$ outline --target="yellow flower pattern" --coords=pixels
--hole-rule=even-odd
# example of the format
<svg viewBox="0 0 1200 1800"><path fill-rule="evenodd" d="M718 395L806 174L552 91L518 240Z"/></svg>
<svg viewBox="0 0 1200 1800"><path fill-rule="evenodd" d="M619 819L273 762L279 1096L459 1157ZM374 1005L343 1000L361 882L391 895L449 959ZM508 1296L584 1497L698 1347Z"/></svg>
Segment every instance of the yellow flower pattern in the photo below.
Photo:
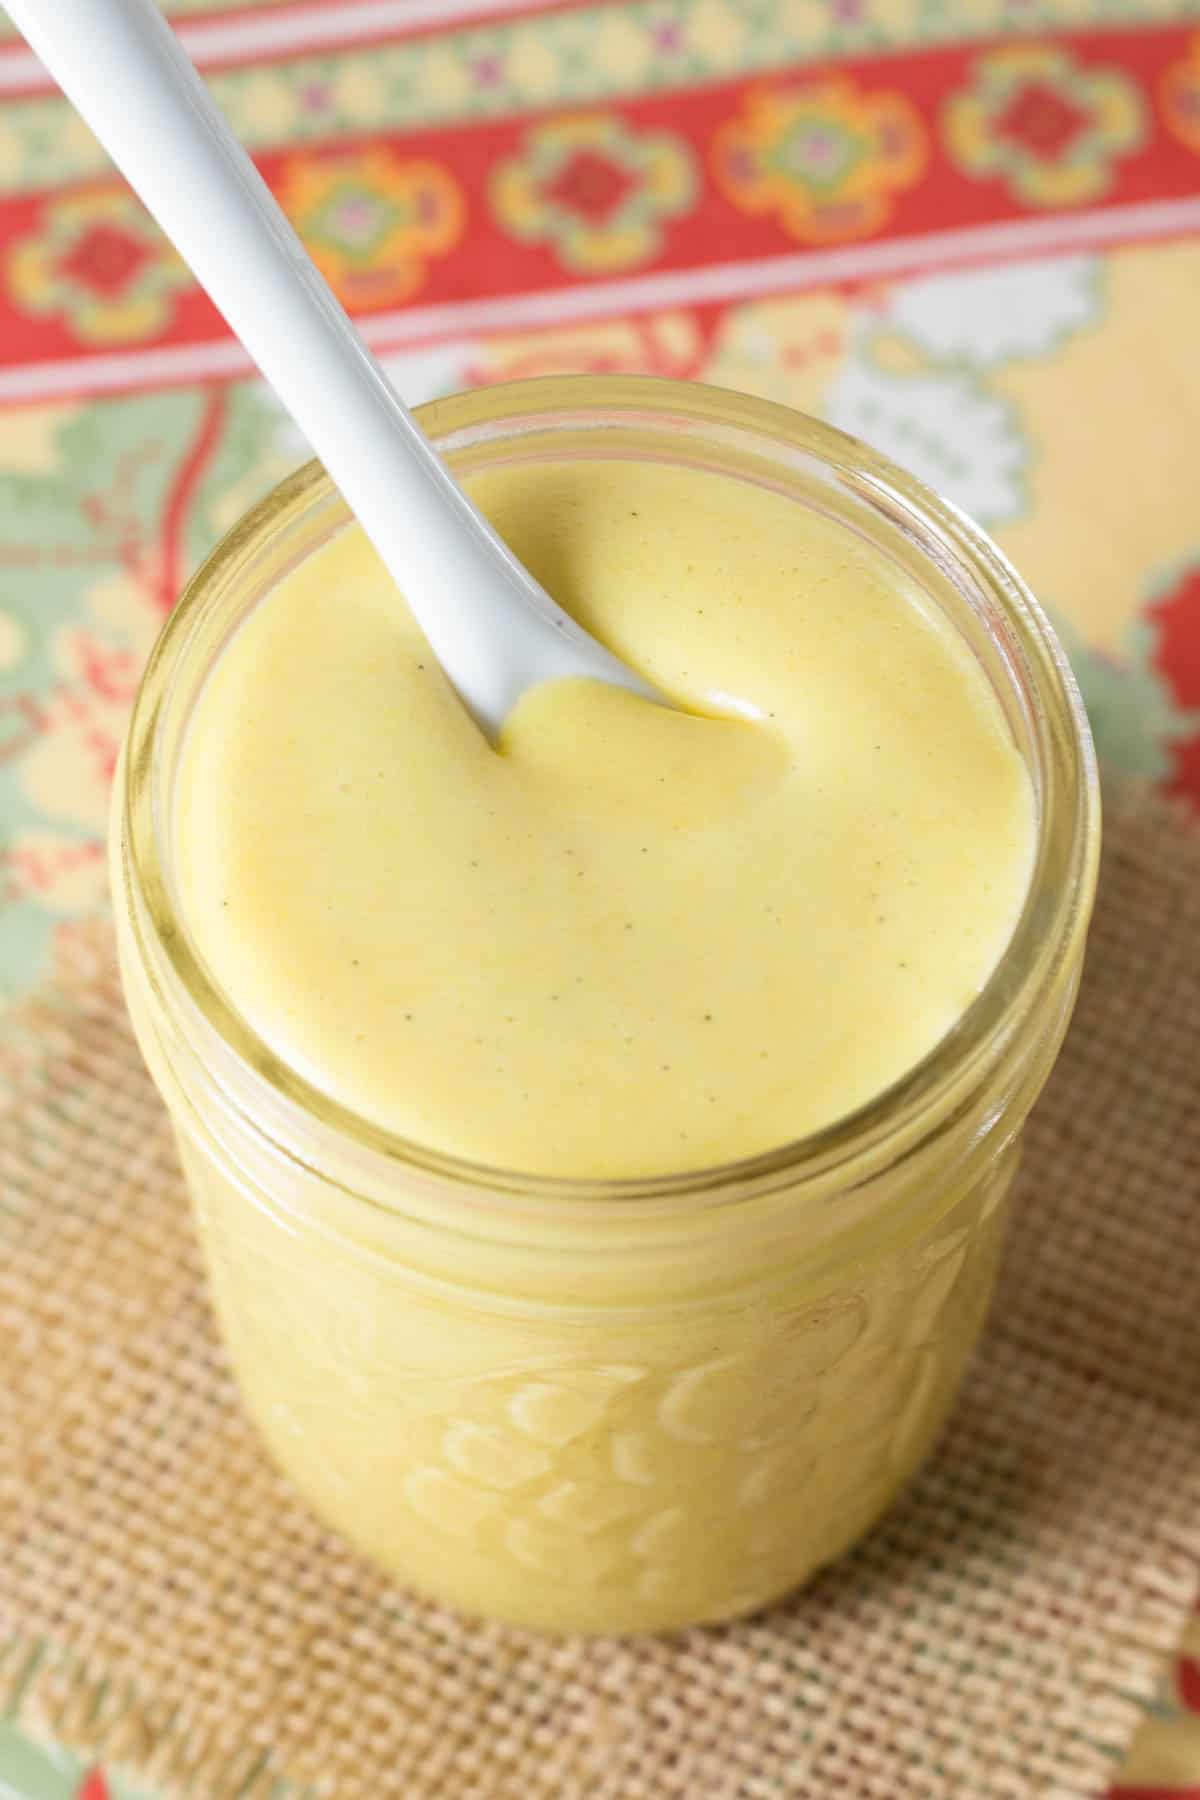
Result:
<svg viewBox="0 0 1200 1800"><path fill-rule="evenodd" d="M151 339L171 323L176 295L194 286L193 277L137 200L121 189L83 191L49 203L37 230L14 244L7 257L7 287L13 303L30 314L54 316L77 340L90 345L120 345Z"/></svg>
<svg viewBox="0 0 1200 1800"><path fill-rule="evenodd" d="M549 245L562 266L580 273L602 273L634 268L651 260L662 246L666 222L689 211L698 187L691 154L681 139L665 132L636 132L614 115L594 114L560 118L527 131L521 153L501 163L492 176L491 201L498 220L515 239Z"/></svg>
<svg viewBox="0 0 1200 1800"><path fill-rule="evenodd" d="M953 160L970 176L1001 179L1013 197L1028 206L1043 208L1073 206L1101 200L1110 189L1118 162L1141 146L1145 131L1144 109L1137 87L1118 68L1082 65L1070 52L1047 44L1015 45L989 53L976 61L972 86L951 96L944 113L945 142Z"/></svg>

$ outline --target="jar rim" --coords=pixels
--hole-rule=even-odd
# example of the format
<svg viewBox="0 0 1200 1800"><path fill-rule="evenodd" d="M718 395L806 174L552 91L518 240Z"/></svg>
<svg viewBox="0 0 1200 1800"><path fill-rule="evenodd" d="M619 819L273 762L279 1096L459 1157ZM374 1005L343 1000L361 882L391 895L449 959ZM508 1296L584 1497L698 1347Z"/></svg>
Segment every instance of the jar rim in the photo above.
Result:
<svg viewBox="0 0 1200 1800"><path fill-rule="evenodd" d="M1034 863L1019 918L1002 955L969 1007L919 1061L854 1110L811 1133L734 1161L648 1177L564 1178L493 1166L429 1147L380 1127L307 1081L262 1039L218 985L191 940L166 872L158 731L170 688L213 591L228 582L277 528L333 497L333 485L317 461L305 464L268 493L224 536L187 583L150 656L131 717L117 805L122 827L119 869L140 954L160 999L183 1006L193 1035L251 1077L256 1097L282 1133L301 1119L394 1174L397 1166L483 1194L509 1195L555 1206L561 1201L719 1203L786 1182L790 1190L899 1144L919 1141L951 1114L1036 1014L1046 993L1072 980L1091 910L1099 855L1099 788L1094 749L1083 703L1063 649L1034 596L992 540L955 506L864 443L784 405L707 385L645 376L569 375L503 383L431 402L414 410L425 432L445 452L466 436L519 421L582 428L651 414L656 422L744 433L786 452L800 453L931 531L941 551L978 583L1017 640L1032 685L1034 738L1045 771ZM1065 865L1050 893L1050 849L1065 847Z"/></svg>

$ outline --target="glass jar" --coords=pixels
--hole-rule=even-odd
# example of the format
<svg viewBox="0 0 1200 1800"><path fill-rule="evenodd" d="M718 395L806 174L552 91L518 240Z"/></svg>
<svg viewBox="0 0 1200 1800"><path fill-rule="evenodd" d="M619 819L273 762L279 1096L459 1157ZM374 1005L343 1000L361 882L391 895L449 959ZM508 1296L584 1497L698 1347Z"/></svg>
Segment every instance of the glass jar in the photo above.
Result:
<svg viewBox="0 0 1200 1800"><path fill-rule="evenodd" d="M316 464L298 471L235 528L191 582L152 655L134 713L115 800L114 887L123 978L139 1041L174 1122L222 1332L247 1405L278 1462L325 1520L408 1584L477 1613L543 1629L628 1632L719 1619L757 1608L801 1582L868 1531L927 1454L946 1417L987 1308L1023 1121L1057 1054L1077 989L1098 856L1098 798L1087 722L1063 656L1031 596L988 540L958 513L864 446L783 408L708 388L640 379L582 377L498 387L422 408L422 426L461 474L510 460L610 456L663 459L761 483L841 519L914 577L957 628L993 683L1036 789L1038 833L1032 886L1011 943L982 993L936 1050L890 1089L830 1128L739 1164L644 1181L568 1182L468 1164L390 1136L317 1092L259 1041L194 951L175 878L173 780L191 708L228 635L283 575L346 524L346 509Z"/></svg>

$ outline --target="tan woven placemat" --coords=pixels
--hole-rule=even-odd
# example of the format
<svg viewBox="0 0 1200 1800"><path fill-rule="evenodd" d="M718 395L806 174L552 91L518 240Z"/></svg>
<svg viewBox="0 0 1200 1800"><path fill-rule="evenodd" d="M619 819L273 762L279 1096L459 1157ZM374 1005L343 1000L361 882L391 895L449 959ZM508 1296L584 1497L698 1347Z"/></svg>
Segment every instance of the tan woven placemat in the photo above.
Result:
<svg viewBox="0 0 1200 1800"><path fill-rule="evenodd" d="M459 1800L827 1800L1025 1800L1101 1793L1196 1591L1200 1551L1200 833L1128 795L1110 807L1106 858L1087 981L1069 1046L1031 1129L1020 1213L992 1328L942 1452L898 1510L857 1554L788 1604L750 1623L640 1643L548 1641L466 1622L392 1587L317 1526L266 1463L241 1416L213 1339L168 1134L124 1021L103 926L65 937L56 982L7 1026L0 1162L0 1693L26 1722L172 1793L254 1800L279 1793Z"/></svg>

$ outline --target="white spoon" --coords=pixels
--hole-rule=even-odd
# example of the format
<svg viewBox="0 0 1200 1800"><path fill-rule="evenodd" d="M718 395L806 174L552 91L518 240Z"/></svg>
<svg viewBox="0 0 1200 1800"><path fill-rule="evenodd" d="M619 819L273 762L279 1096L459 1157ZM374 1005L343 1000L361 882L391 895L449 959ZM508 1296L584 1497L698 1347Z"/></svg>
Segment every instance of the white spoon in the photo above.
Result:
<svg viewBox="0 0 1200 1800"><path fill-rule="evenodd" d="M588 675L657 699L650 688L556 605L498 537L431 448L329 289L203 85L175 35L150 0L5 0L9 14L194 272L306 436L396 580L451 682L483 729L494 736L520 695L541 680Z"/></svg>

